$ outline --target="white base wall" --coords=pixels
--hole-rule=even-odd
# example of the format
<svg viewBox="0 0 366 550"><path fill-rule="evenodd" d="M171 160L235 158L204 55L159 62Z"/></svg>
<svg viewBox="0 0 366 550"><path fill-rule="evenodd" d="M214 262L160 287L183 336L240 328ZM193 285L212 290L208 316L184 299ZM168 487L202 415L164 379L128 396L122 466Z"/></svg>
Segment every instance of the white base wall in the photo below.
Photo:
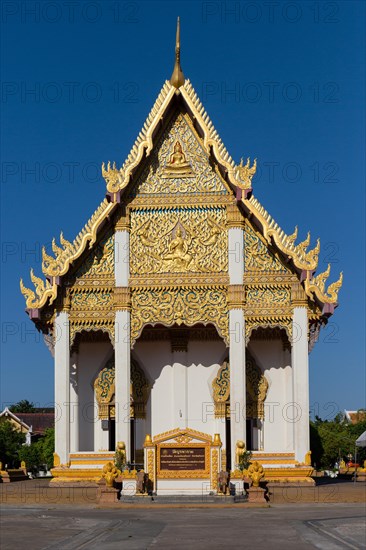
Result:
<svg viewBox="0 0 366 550"><path fill-rule="evenodd" d="M108 449L108 432L101 430L101 422L98 416L98 406L95 399L94 390L94 381L100 371L104 366L113 353L112 345L108 342L81 342L79 347L78 364L78 391L79 413L79 452L94 451L99 451Z"/></svg>
<svg viewBox="0 0 366 550"><path fill-rule="evenodd" d="M156 491L158 495L208 495L211 491L211 483L209 479L158 479L156 485Z"/></svg>
<svg viewBox="0 0 366 550"><path fill-rule="evenodd" d="M265 417L261 429L262 433L257 435L263 444L263 448L258 449L266 452L294 452L293 428L294 424L292 420L295 410L293 406L292 385L292 378L291 355L289 351L283 349L283 343L279 340L275 341L252 340L248 347L251 354L254 358L261 369L267 380L269 385L267 395L265 402Z"/></svg>

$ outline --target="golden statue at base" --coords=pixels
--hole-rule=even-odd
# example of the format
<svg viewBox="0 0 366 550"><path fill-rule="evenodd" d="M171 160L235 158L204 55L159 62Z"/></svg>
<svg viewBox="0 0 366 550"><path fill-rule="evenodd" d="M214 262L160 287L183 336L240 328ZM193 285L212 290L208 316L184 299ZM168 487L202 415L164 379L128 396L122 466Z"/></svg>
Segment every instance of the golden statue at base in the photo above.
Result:
<svg viewBox="0 0 366 550"><path fill-rule="evenodd" d="M256 462L251 463L249 467L246 472L246 473L250 478L252 482L252 486L255 487L259 487L260 482L263 477L265 476L263 467L258 461L254 461Z"/></svg>
<svg viewBox="0 0 366 550"><path fill-rule="evenodd" d="M107 487L113 487L114 480L120 475L120 472L112 462L107 462L103 467L102 472L102 476L105 480Z"/></svg>
<svg viewBox="0 0 366 550"><path fill-rule="evenodd" d="M177 140L174 146L174 151L170 157L169 161L163 171L162 178L170 178L189 177L193 177L194 175L190 165L187 161L181 145Z"/></svg>
<svg viewBox="0 0 366 550"><path fill-rule="evenodd" d="M246 448L244 441L240 440L238 440L236 444L235 463L236 466L239 466L241 462L241 458L245 452Z"/></svg>
<svg viewBox="0 0 366 550"><path fill-rule="evenodd" d="M311 460L311 456L312 452L310 451L308 451L305 455L305 462L304 460L305 465L311 466L312 465Z"/></svg>

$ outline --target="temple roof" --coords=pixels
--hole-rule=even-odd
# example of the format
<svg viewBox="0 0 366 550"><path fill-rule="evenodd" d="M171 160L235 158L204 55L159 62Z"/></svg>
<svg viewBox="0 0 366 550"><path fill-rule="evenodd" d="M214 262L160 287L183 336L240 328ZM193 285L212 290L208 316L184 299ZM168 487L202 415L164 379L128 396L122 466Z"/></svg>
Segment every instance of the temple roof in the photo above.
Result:
<svg viewBox="0 0 366 550"><path fill-rule="evenodd" d="M256 159L252 165L248 157L246 164L242 161L238 164L231 158L198 97L189 79L185 79L180 66L180 40L178 23L176 46L176 60L171 81L165 82L126 160L120 168L109 162L102 165L102 174L106 182L107 195L72 243L68 241L60 234L60 247L53 238L52 247L55 257L50 256L43 247L42 254L42 268L46 280L36 276L31 269L30 277L34 285L34 290L26 288L21 279L20 284L21 290L26 300L26 305L32 318L32 310L43 308L47 304L52 304L56 299L61 277L67 274L71 266L85 251L96 243L98 232L121 202L127 188L140 164L149 156L155 144L157 133L168 110L172 108L177 101L182 103L194 122L195 127L202 137L202 145L208 156L214 158L219 167L221 175L231 189L244 215L251 217L268 244L273 246L290 262L297 273L307 295L311 300L315 300L325 309L327 314L332 314L337 304L338 292L342 285L342 273L337 281L326 287L326 281L330 273L330 264L325 272L313 276L317 267L320 248L319 238L314 248L310 249L310 232L304 241L296 244L297 227L292 235L287 235L253 195L252 180L256 171Z"/></svg>

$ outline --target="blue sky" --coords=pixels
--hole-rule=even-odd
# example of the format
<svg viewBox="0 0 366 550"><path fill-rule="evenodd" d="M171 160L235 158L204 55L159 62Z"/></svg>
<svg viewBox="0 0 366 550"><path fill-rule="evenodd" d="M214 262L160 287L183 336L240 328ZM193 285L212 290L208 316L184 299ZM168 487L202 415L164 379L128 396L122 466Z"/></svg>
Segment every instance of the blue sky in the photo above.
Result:
<svg viewBox="0 0 366 550"><path fill-rule="evenodd" d="M164 81L170 77L173 65L176 16L182 16L182 68L195 88L233 159L258 157L259 171L253 182L254 193L284 230L290 234L297 224L301 240L310 229L313 243L321 237L320 272L331 262L331 282L344 270L344 284L340 294L340 305L310 356L310 401L313 410L322 417L332 417L339 409L365 407L365 198L364 151L365 89L364 38L365 4L361 2L170 2L75 1L72 5L57 0L52 2L2 2L2 144L1 148L2 268L1 307L2 349L1 404L27 398L43 406L53 401L53 359L25 313L18 280L22 276L27 284L30 266L41 275L41 247L63 230L66 238L72 241L106 193L100 170L101 161L115 160L119 165L124 161Z"/></svg>

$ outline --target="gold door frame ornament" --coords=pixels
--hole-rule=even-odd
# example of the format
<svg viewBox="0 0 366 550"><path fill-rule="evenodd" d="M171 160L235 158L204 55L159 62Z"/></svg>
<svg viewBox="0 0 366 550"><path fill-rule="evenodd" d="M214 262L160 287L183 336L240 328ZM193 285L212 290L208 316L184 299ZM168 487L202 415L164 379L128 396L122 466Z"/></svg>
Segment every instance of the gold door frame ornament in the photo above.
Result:
<svg viewBox="0 0 366 550"><path fill-rule="evenodd" d="M98 414L100 419L104 419L115 418L115 361L113 356L100 372L94 382L94 388L98 405ZM150 386L142 369L133 358L131 361L131 374L130 393L131 397L130 414L130 418L146 418L146 406L149 396Z"/></svg>
<svg viewBox="0 0 366 550"><path fill-rule="evenodd" d="M217 375L212 384L213 392L213 396L215 408L215 418L224 418L230 415L229 405L230 393L230 369L228 361L224 361L217 374Z"/></svg>
<svg viewBox="0 0 366 550"><path fill-rule="evenodd" d="M264 409L264 405L269 385L267 380L256 363L254 359L247 350L246 353L246 414L247 418L257 418L264 420L265 413ZM213 393L213 397L215 408L215 418L221 418L230 417L230 365L226 360L220 368L216 377L212 383Z"/></svg>
<svg viewBox="0 0 366 550"><path fill-rule="evenodd" d="M115 389L115 381L114 358L113 358L108 361L106 365L99 373L94 382L94 388L98 405L98 410L99 418L103 420L108 420L110 416L110 407L114 401Z"/></svg>
<svg viewBox="0 0 366 550"><path fill-rule="evenodd" d="M168 287L133 288L131 294L131 348L133 348L136 341L142 333L143 328L147 325L153 326L159 324L170 327L175 324L179 326L183 324L190 327L198 323L214 325L227 346L229 346L229 325L227 299L227 290L226 286L209 287L205 286L193 287L186 286L182 287Z"/></svg>

